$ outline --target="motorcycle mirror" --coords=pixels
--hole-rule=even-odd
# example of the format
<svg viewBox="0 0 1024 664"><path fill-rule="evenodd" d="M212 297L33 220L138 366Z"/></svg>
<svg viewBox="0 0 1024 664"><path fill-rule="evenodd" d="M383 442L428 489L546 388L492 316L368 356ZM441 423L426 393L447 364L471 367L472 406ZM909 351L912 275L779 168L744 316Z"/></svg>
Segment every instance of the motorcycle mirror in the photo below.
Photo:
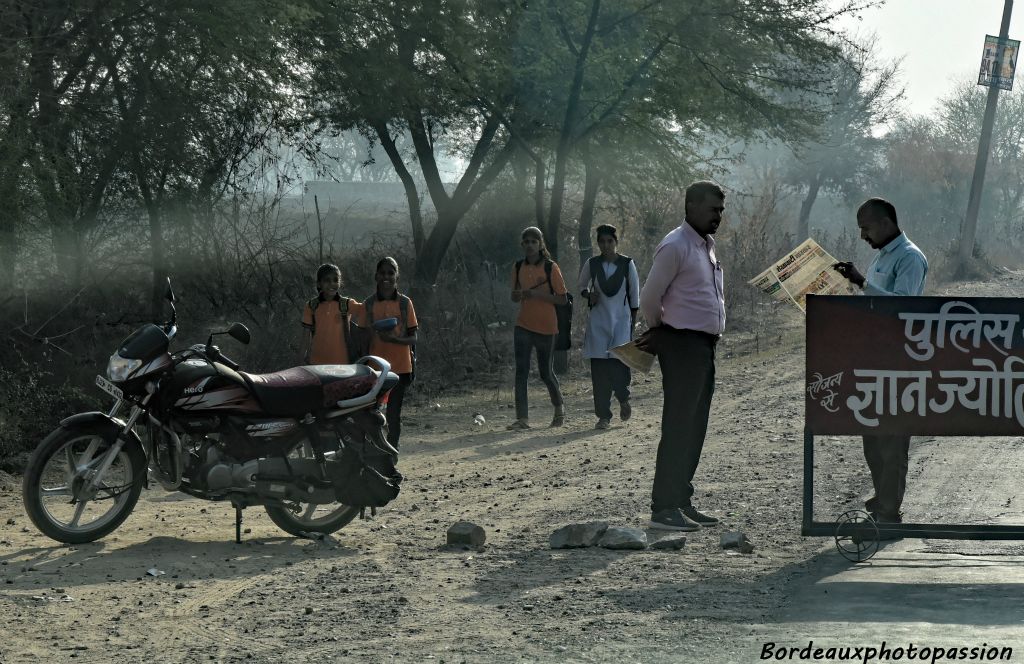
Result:
<svg viewBox="0 0 1024 664"><path fill-rule="evenodd" d="M234 339L244 344L249 344L251 340L250 330L243 324L236 322L229 327L228 334Z"/></svg>

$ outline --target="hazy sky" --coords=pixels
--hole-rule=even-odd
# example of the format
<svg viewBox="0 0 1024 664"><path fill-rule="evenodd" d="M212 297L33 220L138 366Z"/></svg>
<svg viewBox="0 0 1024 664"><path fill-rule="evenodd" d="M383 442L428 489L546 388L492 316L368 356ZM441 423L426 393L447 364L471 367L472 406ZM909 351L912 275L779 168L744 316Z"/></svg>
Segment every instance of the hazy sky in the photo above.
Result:
<svg viewBox="0 0 1024 664"><path fill-rule="evenodd" d="M877 35L879 54L888 59L904 56L901 78L906 89L906 106L913 114L929 114L935 106L937 100L948 92L956 81L972 78L976 83L980 66L985 34L998 35L1004 2L1000 0L888 0L882 7L862 11L860 20L846 20L843 27ZM1016 0L1008 34L1011 39L1024 40L1024 0ZM1023 66L1017 66L1014 90L1024 83Z"/></svg>

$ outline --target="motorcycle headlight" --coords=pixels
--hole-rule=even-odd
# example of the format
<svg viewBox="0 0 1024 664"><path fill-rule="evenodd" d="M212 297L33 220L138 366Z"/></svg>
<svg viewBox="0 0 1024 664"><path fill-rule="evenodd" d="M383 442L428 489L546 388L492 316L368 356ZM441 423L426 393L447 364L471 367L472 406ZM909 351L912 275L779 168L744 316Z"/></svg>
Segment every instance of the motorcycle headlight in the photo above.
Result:
<svg viewBox="0 0 1024 664"><path fill-rule="evenodd" d="M107 370L107 376L109 380L116 383L123 382L127 380L131 373L138 369L142 364L142 360L136 359L126 359L116 353L109 358Z"/></svg>

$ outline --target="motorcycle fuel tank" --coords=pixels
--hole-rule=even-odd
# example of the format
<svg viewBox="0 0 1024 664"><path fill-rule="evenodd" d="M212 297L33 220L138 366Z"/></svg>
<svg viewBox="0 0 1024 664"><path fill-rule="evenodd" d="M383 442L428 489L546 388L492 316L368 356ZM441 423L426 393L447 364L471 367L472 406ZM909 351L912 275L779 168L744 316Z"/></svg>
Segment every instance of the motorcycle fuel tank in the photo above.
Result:
<svg viewBox="0 0 1024 664"><path fill-rule="evenodd" d="M214 415L222 413L255 413L260 411L259 405L239 376L225 367L221 367L200 359L188 359L177 366L164 391L167 401L174 408L192 415Z"/></svg>

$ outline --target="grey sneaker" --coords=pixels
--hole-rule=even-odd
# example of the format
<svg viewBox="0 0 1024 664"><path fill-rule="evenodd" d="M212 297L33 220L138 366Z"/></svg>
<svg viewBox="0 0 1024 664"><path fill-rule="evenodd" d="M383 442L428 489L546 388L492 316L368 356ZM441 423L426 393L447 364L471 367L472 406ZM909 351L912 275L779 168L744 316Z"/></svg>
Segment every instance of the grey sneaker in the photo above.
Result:
<svg viewBox="0 0 1024 664"><path fill-rule="evenodd" d="M719 519L716 518L698 511L692 505L681 509L682 513L688 518L699 524L703 527L714 526L719 523Z"/></svg>
<svg viewBox="0 0 1024 664"><path fill-rule="evenodd" d="M610 420L607 418L600 418L596 424L595 428L600 430L609 429L610 427Z"/></svg>
<svg viewBox="0 0 1024 664"><path fill-rule="evenodd" d="M523 419L517 419L506 427L507 430L525 430L531 428L527 420Z"/></svg>
<svg viewBox="0 0 1024 664"><path fill-rule="evenodd" d="M648 528L660 530L681 531L691 532L699 530L701 526L697 522L690 519L679 508L669 508L653 513Z"/></svg>

